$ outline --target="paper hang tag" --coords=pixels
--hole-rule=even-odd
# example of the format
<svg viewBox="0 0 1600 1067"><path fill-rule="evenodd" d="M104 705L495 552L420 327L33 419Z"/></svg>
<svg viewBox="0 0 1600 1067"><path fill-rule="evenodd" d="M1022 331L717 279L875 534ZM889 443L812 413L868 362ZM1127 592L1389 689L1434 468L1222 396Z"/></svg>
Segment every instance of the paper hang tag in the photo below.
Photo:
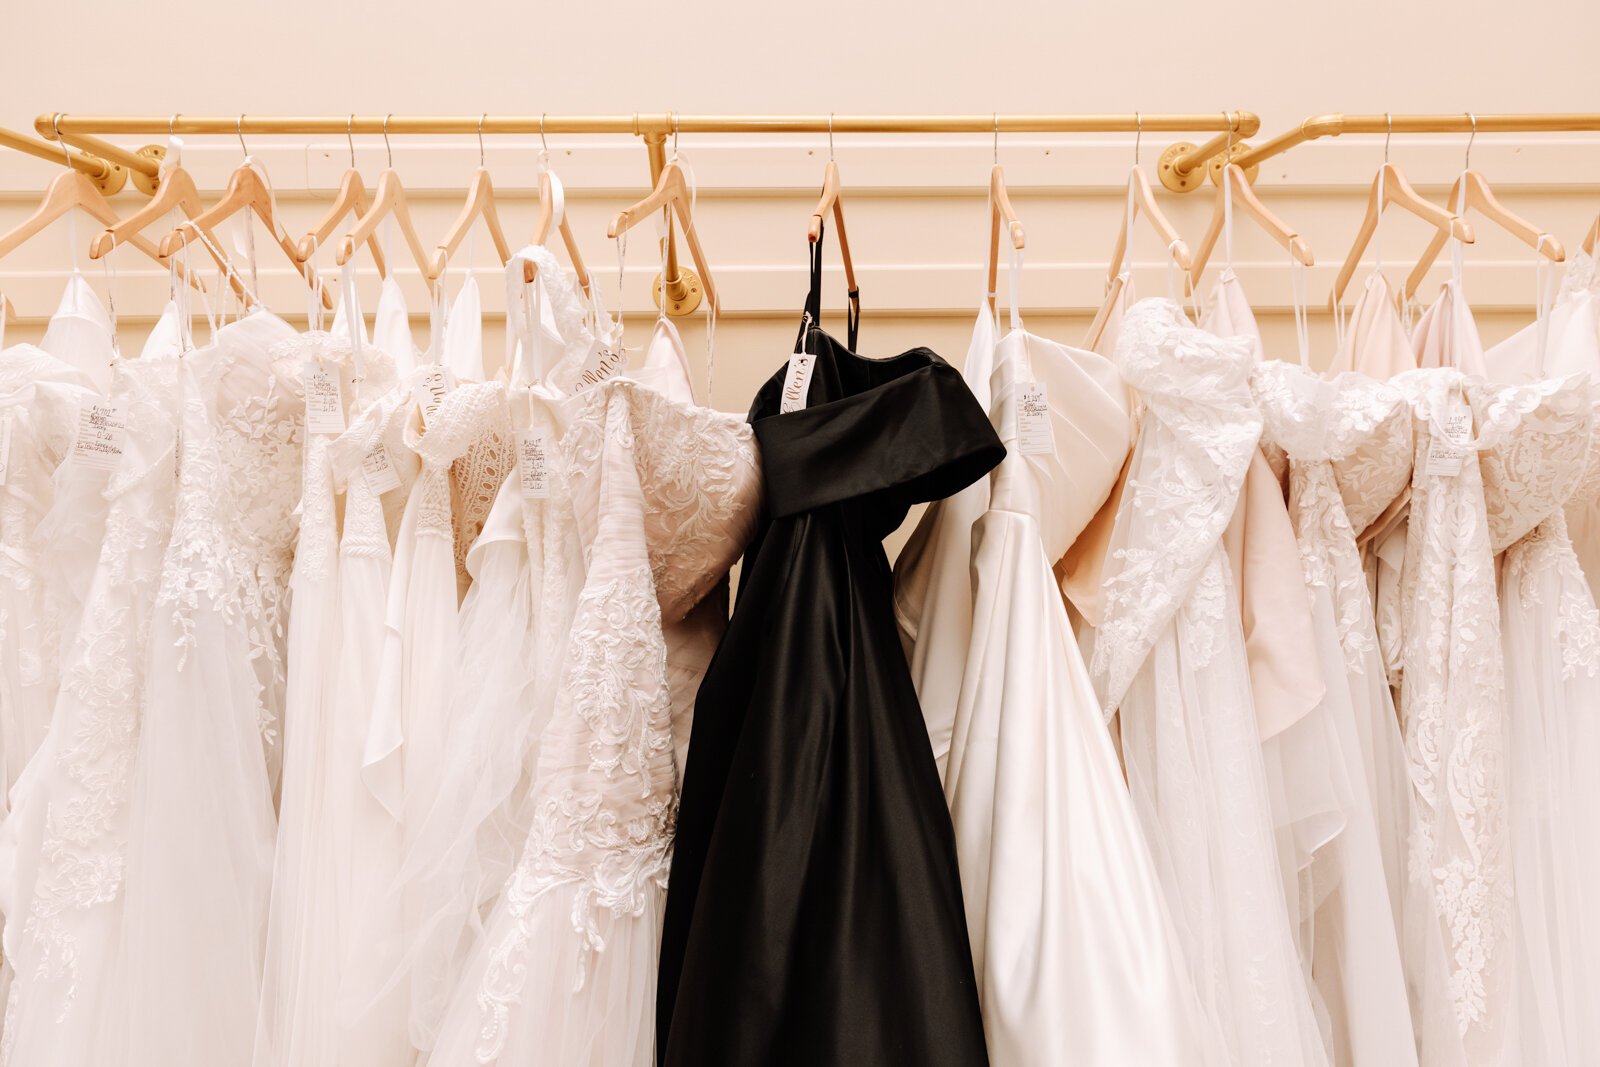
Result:
<svg viewBox="0 0 1600 1067"><path fill-rule="evenodd" d="M126 435L126 425L118 405L108 401L93 401L80 407L78 430L72 453L75 461L87 468L108 471L114 470L123 453Z"/></svg>
<svg viewBox="0 0 1600 1067"><path fill-rule="evenodd" d="M8 484L13 430L13 417L8 413L0 423L0 487Z"/></svg>
<svg viewBox="0 0 1600 1067"><path fill-rule="evenodd" d="M609 379L628 364L628 355L625 349L618 347L613 347L598 341L591 347L590 352L581 369L573 389L574 393L584 391Z"/></svg>
<svg viewBox="0 0 1600 1067"><path fill-rule="evenodd" d="M544 434L533 431L518 431L516 435L518 468L522 499L537 500L548 499L550 492L548 454Z"/></svg>
<svg viewBox="0 0 1600 1067"><path fill-rule="evenodd" d="M788 363L781 395L780 414L803 409L807 406L809 386L815 364L815 355L802 350L794 353Z"/></svg>
<svg viewBox="0 0 1600 1067"><path fill-rule="evenodd" d="M435 364L426 371L420 382L422 415L425 426L433 420L444 398L452 387L451 376L443 366Z"/></svg>
<svg viewBox="0 0 1600 1067"><path fill-rule="evenodd" d="M1456 477L1460 475L1467 457L1475 453L1470 444L1472 429L1471 409L1461 398L1453 398L1441 428L1443 432L1432 439L1424 468L1424 476Z"/></svg>
<svg viewBox="0 0 1600 1067"><path fill-rule="evenodd" d="M362 472L370 488L375 494L380 495L401 488L401 482L387 447L381 441L362 459Z"/></svg>
<svg viewBox="0 0 1600 1067"><path fill-rule="evenodd" d="M307 363L304 375L305 415L306 431L313 434L336 434L345 432L346 426L340 381L337 372L325 370L314 360Z"/></svg>
<svg viewBox="0 0 1600 1067"><path fill-rule="evenodd" d="M1037 382L1030 381L1021 384L1015 411L1018 453L1025 455L1053 454L1054 448L1048 406L1043 387Z"/></svg>

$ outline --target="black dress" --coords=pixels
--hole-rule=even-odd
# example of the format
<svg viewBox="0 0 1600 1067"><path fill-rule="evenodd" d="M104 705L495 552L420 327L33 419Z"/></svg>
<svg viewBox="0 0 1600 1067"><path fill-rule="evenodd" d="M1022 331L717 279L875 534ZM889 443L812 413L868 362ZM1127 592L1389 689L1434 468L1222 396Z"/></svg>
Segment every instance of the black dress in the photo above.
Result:
<svg viewBox="0 0 1600 1067"><path fill-rule="evenodd" d="M736 609L697 696L666 905L658 991L658 1060L665 1067L874 1067L974 1067L987 1059L949 814L892 611L891 570L881 541L903 521L911 504L946 497L988 473L1005 450L958 372L924 347L884 361L864 359L817 328L821 264L815 253L802 340L816 357L807 408L779 415L782 370L761 387L750 414L762 455L766 515L746 554Z"/></svg>

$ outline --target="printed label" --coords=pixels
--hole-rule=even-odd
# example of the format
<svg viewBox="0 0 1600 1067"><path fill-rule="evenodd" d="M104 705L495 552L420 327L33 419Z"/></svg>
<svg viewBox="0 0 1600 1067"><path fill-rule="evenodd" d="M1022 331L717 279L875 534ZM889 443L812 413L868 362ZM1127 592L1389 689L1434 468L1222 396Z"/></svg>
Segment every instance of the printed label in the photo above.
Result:
<svg viewBox="0 0 1600 1067"><path fill-rule="evenodd" d="M574 392L581 392L609 379L627 364L628 357L625 349L613 348L597 343L592 349L579 374L578 379L574 386Z"/></svg>
<svg viewBox="0 0 1600 1067"><path fill-rule="evenodd" d="M346 425L339 377L337 373L322 369L317 363L309 362L304 373L305 419L307 432L314 434L336 434L345 432Z"/></svg>
<svg viewBox="0 0 1600 1067"><path fill-rule="evenodd" d="M531 431L520 431L516 434L518 466L521 492L523 499L547 499L549 495L548 455L543 434Z"/></svg>
<svg viewBox="0 0 1600 1067"><path fill-rule="evenodd" d="M79 409L78 431L73 450L74 460L87 468L110 471L114 469L122 455L126 434L126 425L117 406L109 401L89 402Z"/></svg>
<svg viewBox="0 0 1600 1067"><path fill-rule="evenodd" d="M370 488L379 495L401 488L401 483L386 446L380 442L363 458L362 465L363 474Z"/></svg>
<svg viewBox="0 0 1600 1067"><path fill-rule="evenodd" d="M1470 408L1461 398L1454 398L1443 423L1442 434L1435 436L1431 443L1424 468L1424 476L1457 477L1461 472L1466 458L1474 453L1469 443L1471 439L1472 421Z"/></svg>
<svg viewBox="0 0 1600 1067"><path fill-rule="evenodd" d="M1026 382L1021 385L1016 408L1016 420L1017 446L1019 453L1024 455L1051 454L1054 450L1048 405L1043 388L1038 382Z"/></svg>
<svg viewBox="0 0 1600 1067"><path fill-rule="evenodd" d="M421 380L421 406L424 425L431 423L444 398L450 389L450 384L446 371L442 366L434 365L426 371Z"/></svg>
<svg viewBox="0 0 1600 1067"><path fill-rule="evenodd" d="M806 408L810 381L815 363L815 354L798 351L792 355L788 365L781 394L780 413L788 413Z"/></svg>

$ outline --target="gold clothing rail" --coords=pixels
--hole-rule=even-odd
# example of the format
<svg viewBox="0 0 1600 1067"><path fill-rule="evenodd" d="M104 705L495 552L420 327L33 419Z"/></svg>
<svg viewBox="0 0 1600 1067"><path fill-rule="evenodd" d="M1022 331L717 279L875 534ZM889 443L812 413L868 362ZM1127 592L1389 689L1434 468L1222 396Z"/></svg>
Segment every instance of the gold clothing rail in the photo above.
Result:
<svg viewBox="0 0 1600 1067"><path fill-rule="evenodd" d="M70 162L71 167L86 175L106 194L118 192L128 180L128 169L103 157L71 150L62 144L49 140L41 140L0 126L0 147L8 148L59 164Z"/></svg>

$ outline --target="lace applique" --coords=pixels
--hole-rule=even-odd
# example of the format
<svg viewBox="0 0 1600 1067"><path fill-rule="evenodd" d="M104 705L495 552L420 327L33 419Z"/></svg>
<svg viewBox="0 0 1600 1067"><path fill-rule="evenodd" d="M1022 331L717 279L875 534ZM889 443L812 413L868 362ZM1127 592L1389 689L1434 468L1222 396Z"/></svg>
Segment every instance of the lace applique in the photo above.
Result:
<svg viewBox="0 0 1600 1067"><path fill-rule="evenodd" d="M1580 248L1568 261L1568 265L1562 280L1559 299L1588 290L1600 290L1600 269L1594 256Z"/></svg>
<svg viewBox="0 0 1600 1067"><path fill-rule="evenodd" d="M466 569L466 556L481 532L500 488L515 468L514 438L505 426L497 426L473 442L451 466L450 477L458 509L453 515L453 532L458 586L463 592L471 582Z"/></svg>
<svg viewBox="0 0 1600 1067"><path fill-rule="evenodd" d="M1393 383L1410 398L1415 415L1416 463L1403 583L1404 672L1401 702L1405 720L1405 740L1416 814L1410 847L1410 878L1432 897L1448 950L1449 990L1459 1030L1469 1048L1497 1045L1498 1032L1511 1011L1509 986L1514 960L1507 959L1512 887L1506 810L1505 691L1497 590L1479 463L1467 462L1458 476L1427 475L1424 468L1435 418L1464 379L1451 368L1402 373Z"/></svg>
<svg viewBox="0 0 1600 1067"><path fill-rule="evenodd" d="M1504 556L1504 595L1517 595L1529 609L1541 602L1538 592L1541 577L1549 570L1558 574L1559 602L1555 606L1555 632L1561 651L1563 678L1570 680L1580 674L1593 677L1600 668L1600 614L1588 592L1588 586L1573 548L1563 512L1558 509L1531 533L1509 548Z"/></svg>
<svg viewBox="0 0 1600 1067"><path fill-rule="evenodd" d="M1593 412L1590 388L1585 376L1566 379L1547 379L1528 385L1497 387L1472 382L1469 387L1482 446L1480 460L1492 550L1498 553L1532 530L1571 496L1582 478L1590 455Z"/></svg>
<svg viewBox="0 0 1600 1067"><path fill-rule="evenodd" d="M450 472L453 464L477 442L492 436L510 436L510 426L504 385L499 382L463 383L446 394L424 432L416 416L409 419L406 432L408 444L422 460L421 484L417 490L422 494L418 512L417 536L454 538L453 499Z"/></svg>
<svg viewBox="0 0 1600 1067"><path fill-rule="evenodd" d="M1145 411L1140 438L1113 538L1105 584L1106 606L1091 669L1106 717L1112 716L1156 639L1208 572L1207 564L1230 520L1263 425L1246 382L1255 360L1248 339L1220 338L1191 326L1171 301L1145 300L1135 305L1123 319L1117 357L1124 379L1139 392Z"/></svg>

